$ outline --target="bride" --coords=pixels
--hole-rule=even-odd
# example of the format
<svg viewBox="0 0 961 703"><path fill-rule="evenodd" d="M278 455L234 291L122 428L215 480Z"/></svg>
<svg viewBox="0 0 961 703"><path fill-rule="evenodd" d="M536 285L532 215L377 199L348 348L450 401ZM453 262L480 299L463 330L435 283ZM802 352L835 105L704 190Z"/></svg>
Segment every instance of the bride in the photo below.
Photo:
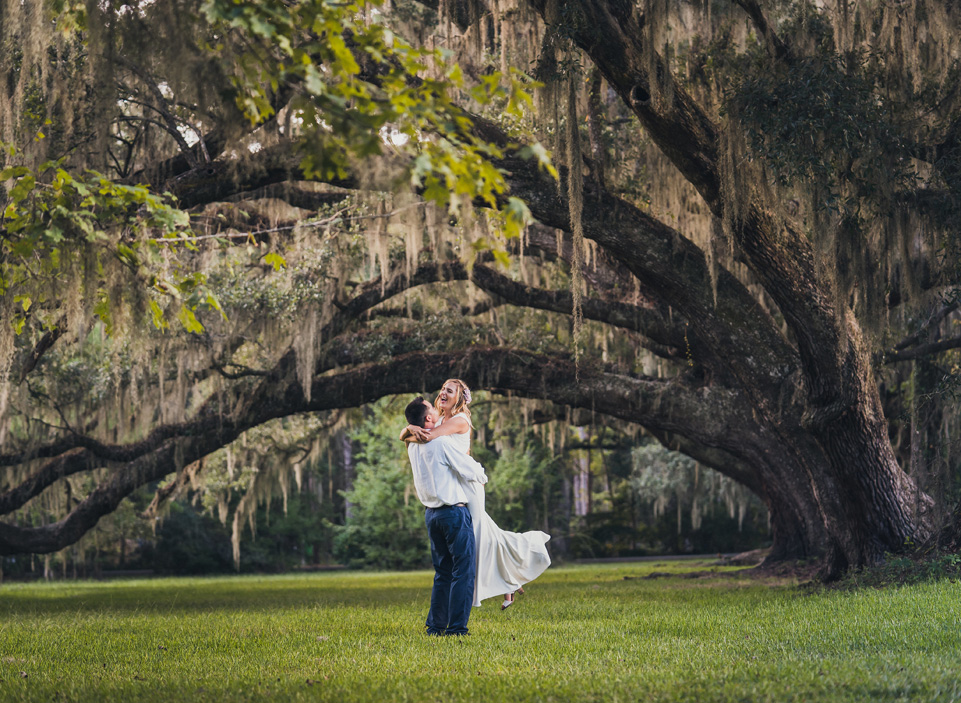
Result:
<svg viewBox="0 0 961 703"><path fill-rule="evenodd" d="M468 507L473 523L477 564L473 606L478 607L484 599L497 595L504 594L501 610L513 604L515 591L523 593L522 585L531 581L544 572L551 562L545 545L551 536L541 531L518 533L502 530L485 511L485 488L481 483L471 482L464 485L468 498ZM472 427L470 416L471 391L460 379L449 379L443 385L435 401L435 406L440 418L431 430L408 424L400 438L427 441L440 436L450 436L458 448L469 455Z"/></svg>

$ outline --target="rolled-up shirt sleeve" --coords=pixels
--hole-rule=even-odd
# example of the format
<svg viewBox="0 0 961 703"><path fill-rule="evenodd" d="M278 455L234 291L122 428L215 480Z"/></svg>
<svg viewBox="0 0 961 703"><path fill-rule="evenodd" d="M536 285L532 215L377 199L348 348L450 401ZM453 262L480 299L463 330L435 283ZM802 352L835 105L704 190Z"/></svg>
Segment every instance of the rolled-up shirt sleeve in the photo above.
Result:
<svg viewBox="0 0 961 703"><path fill-rule="evenodd" d="M464 453L447 442L443 442L443 449L445 460L453 472L466 481L473 481L482 484L486 484L488 480L484 467L478 462L468 455Z"/></svg>

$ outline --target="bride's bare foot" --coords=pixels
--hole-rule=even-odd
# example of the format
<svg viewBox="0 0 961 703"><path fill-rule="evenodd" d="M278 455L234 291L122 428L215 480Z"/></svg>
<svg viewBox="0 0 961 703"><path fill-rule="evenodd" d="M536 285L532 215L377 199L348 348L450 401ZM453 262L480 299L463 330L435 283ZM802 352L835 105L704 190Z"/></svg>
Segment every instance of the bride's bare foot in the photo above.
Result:
<svg viewBox="0 0 961 703"><path fill-rule="evenodd" d="M501 605L501 610L504 610L513 604L514 600L514 593L510 593L504 595L504 600Z"/></svg>
<svg viewBox="0 0 961 703"><path fill-rule="evenodd" d="M520 594L524 594L525 592L523 588L524 587L518 587L518 588L515 592L515 593Z"/></svg>

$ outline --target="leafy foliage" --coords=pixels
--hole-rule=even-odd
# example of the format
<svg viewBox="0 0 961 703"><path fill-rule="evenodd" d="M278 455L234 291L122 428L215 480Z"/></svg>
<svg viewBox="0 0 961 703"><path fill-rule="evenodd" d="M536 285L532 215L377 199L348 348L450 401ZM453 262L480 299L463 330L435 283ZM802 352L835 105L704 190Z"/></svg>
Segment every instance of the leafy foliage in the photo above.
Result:
<svg viewBox="0 0 961 703"><path fill-rule="evenodd" d="M300 130L304 156L301 164L308 177L347 178L356 162L384 154L387 144L414 155L405 178L429 200L447 207L456 215L476 199L497 210L507 182L490 160L504 155L499 148L473 135L471 116L453 102L454 93L467 92L479 106L501 101L507 114L517 116L533 103L524 80L518 72L485 74L475 86L468 86L459 65L448 62L449 53L410 45L384 23L381 2L332 3L325 0L311 0L293 5L278 1L248 3L208 0L202 9L215 35L239 30L248 40L241 53L231 56L238 69L232 77L238 105L252 123L259 124L275 115L269 96L283 84L295 86L297 95L288 108ZM502 221L506 235L515 238L530 217L524 202L513 198L504 205ZM546 153L528 150L523 153L537 157L546 168L552 169ZM210 47L216 52L228 52L232 49L219 42Z"/></svg>
<svg viewBox="0 0 961 703"><path fill-rule="evenodd" d="M157 533L157 544L141 562L162 573L183 575L194 574L228 573L233 570L231 552L230 535L213 517L199 512L189 504L172 503L170 510Z"/></svg>
<svg viewBox="0 0 961 703"><path fill-rule="evenodd" d="M524 202L507 196L503 174L490 162L504 152L474 135L470 115L454 103L454 95L466 94L478 105L498 103L506 114L516 116L532 104L528 85L520 73L485 75L477 85L468 85L459 67L443 51L412 47L385 24L380 3L334 3L318 0L302 3L207 0L198 7L206 25L200 36L201 50L228 70L237 106L254 126L279 117L273 99L281 89L294 93L283 117L301 148L301 165L307 177L346 178L362 163L389 153L409 155L404 180L427 198L460 215L476 200L501 211L494 219L507 237L516 237L531 217ZM4 268L0 273L0 291L16 286L21 309L11 321L19 334L28 318L45 330L61 325L62 310L52 309L53 291L79 284L78 304L91 305L111 330L124 323L123 303L134 302L137 313L148 310L155 326L165 329L174 318L190 333L204 330L195 313L199 305L220 308L206 284L205 274L178 259L176 250L196 251L187 215L144 186L122 184L98 172L73 170L61 160L6 168L0 180L12 182L3 204ZM119 11L106 4L95 17L83 4L55 2L58 32L87 39L92 25ZM128 270L127 284L105 285L103 279L116 276L107 259ZM525 146L524 153L554 172L545 150ZM268 252L265 261L279 270L285 262L278 252ZM120 111L136 108L136 101L119 100ZM156 294L173 297L177 305L165 306Z"/></svg>
<svg viewBox="0 0 961 703"><path fill-rule="evenodd" d="M506 530L522 531L545 528L549 522L560 523L561 516L546 505L555 494L554 490L559 466L556 458L550 455L540 443L530 440L526 445L516 442L495 442L495 447L501 450L482 463L487 466L490 480L486 488L486 500L487 510L497 524Z"/></svg>
<svg viewBox="0 0 961 703"><path fill-rule="evenodd" d="M805 35L814 48L810 53L781 60L771 58L762 42L754 43L725 69L729 82L725 97L727 111L744 132L754 154L761 158L772 177L783 186L804 182L819 185L822 196L818 206L830 210L857 213L863 203L884 207L895 190L910 184L912 176L908 166L909 138L880 94L871 66L874 57L855 51L841 56L835 46L831 29L818 14L800 10L778 29L786 36Z"/></svg>
<svg viewBox="0 0 961 703"><path fill-rule="evenodd" d="M424 509L414 493L410 466L405 446L398 438L403 406L398 399L386 399L372 405L363 421L351 430L350 437L357 447L354 486L343 494L351 506L345 524L336 539L335 553L342 562L354 566L369 566L392 569L430 566L430 555L424 519Z"/></svg>
<svg viewBox="0 0 961 703"><path fill-rule="evenodd" d="M125 185L93 170L79 175L65 170L59 162L50 161L34 170L24 165L7 167L0 174L0 181L12 184L1 201L0 296L12 290L18 309L9 321L20 335L29 319L36 329L51 330L64 325L68 306L82 303L62 294L79 286L94 309L110 334L125 316L125 308L132 302L137 312L147 306L154 326L167 328L172 316L189 332L203 331L194 313L201 304L219 310L219 303L206 284L206 274L188 269L172 255L178 249L192 249L188 215L145 187ZM164 298L176 301L172 306L165 303Z"/></svg>

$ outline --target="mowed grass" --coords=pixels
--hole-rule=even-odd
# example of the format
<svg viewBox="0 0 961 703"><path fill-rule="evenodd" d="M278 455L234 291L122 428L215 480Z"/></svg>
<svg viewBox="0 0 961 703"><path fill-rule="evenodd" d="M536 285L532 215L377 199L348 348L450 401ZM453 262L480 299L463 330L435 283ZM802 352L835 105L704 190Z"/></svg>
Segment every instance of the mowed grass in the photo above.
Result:
<svg viewBox="0 0 961 703"><path fill-rule="evenodd" d="M688 562L553 567L504 613L493 599L472 613L469 638L430 638L422 633L432 573L351 573L40 584L3 584L0 594L0 701L836 701L949 701L961 698L961 585L947 581L886 590L821 592L733 577L682 578L679 574L706 566ZM650 571L672 571L677 577L644 579Z"/></svg>

